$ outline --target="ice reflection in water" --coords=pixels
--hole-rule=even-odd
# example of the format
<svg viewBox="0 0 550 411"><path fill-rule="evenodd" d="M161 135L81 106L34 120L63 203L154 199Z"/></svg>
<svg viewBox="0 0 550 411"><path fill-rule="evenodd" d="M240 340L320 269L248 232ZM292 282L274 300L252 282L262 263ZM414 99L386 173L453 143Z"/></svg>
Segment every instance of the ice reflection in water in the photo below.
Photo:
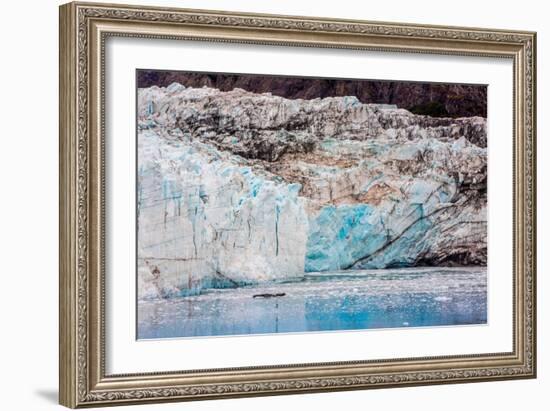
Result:
<svg viewBox="0 0 550 411"><path fill-rule="evenodd" d="M140 301L138 305L138 335L139 339L299 332L445 325L484 324L487 320L486 267L462 267L458 268L429 268L370 270L306 275L306 279L231 289L209 290L198 296L152 301ZM286 293L284 297L262 298L251 298L256 294Z"/></svg>

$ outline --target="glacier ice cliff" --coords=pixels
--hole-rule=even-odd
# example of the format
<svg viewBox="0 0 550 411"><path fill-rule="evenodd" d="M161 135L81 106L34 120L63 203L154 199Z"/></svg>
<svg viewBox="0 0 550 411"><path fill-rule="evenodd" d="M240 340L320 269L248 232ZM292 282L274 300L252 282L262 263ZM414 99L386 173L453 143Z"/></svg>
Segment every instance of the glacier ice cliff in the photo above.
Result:
<svg viewBox="0 0 550 411"><path fill-rule="evenodd" d="M434 265L485 265L487 260L486 224L487 148L486 120L480 117L458 118L435 118L417 115L395 107L359 103L356 97L336 97L310 100L290 99L236 89L227 93L211 88L191 88L175 83L165 88L153 87L138 90L138 179L137 183L138 265L138 294L141 299L195 294L208 287L228 287L303 276L304 272Z"/></svg>

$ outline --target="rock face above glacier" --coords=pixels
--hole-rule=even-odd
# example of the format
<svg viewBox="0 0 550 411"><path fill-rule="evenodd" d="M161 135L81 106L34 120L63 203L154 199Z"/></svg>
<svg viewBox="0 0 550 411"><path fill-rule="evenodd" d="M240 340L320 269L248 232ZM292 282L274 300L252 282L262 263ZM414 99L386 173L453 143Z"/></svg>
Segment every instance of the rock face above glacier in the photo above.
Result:
<svg viewBox="0 0 550 411"><path fill-rule="evenodd" d="M138 291L140 299L196 293L206 287L225 287L302 276L304 272L425 265L485 265L487 260L486 224L487 146L486 119L478 117L452 119L421 116L390 106L363 104L354 97L338 97L308 100L292 100L266 94L257 94L238 89L228 92L207 88L188 88L176 83L165 88L153 87L138 90Z"/></svg>

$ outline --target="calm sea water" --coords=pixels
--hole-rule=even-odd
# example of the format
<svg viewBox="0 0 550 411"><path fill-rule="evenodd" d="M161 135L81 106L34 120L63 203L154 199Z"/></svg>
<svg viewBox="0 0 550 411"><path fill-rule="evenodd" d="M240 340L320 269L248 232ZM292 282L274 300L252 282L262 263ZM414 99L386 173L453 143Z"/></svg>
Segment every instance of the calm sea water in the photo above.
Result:
<svg viewBox="0 0 550 411"><path fill-rule="evenodd" d="M487 322L487 287L485 267L462 267L458 268L428 268L373 270L312 274L303 279L234 289L209 290L198 296L152 301L140 301L138 305L138 339L301 332L450 325L483 324ZM286 293L283 297L263 298L253 298L253 294L265 294Z"/></svg>

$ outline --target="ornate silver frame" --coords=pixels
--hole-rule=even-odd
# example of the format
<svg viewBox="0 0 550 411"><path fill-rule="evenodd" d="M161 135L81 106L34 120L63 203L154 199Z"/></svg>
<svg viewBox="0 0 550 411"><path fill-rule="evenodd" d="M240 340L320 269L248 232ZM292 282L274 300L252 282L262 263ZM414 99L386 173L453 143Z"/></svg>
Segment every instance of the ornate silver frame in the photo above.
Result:
<svg viewBox="0 0 550 411"><path fill-rule="evenodd" d="M536 374L536 325L535 290L536 256L535 232L536 226L535 139L536 33L528 32L297 17L84 3L68 3L60 8L60 403L70 408L176 400L191 400L275 394L280 394L525 378L534 378ZM396 51L407 53L426 53L499 57L512 59L514 64L514 313L513 352L476 355L258 367L214 370L180 371L134 375L106 375L104 364L104 234L104 44L109 36L205 40L212 41Z"/></svg>

